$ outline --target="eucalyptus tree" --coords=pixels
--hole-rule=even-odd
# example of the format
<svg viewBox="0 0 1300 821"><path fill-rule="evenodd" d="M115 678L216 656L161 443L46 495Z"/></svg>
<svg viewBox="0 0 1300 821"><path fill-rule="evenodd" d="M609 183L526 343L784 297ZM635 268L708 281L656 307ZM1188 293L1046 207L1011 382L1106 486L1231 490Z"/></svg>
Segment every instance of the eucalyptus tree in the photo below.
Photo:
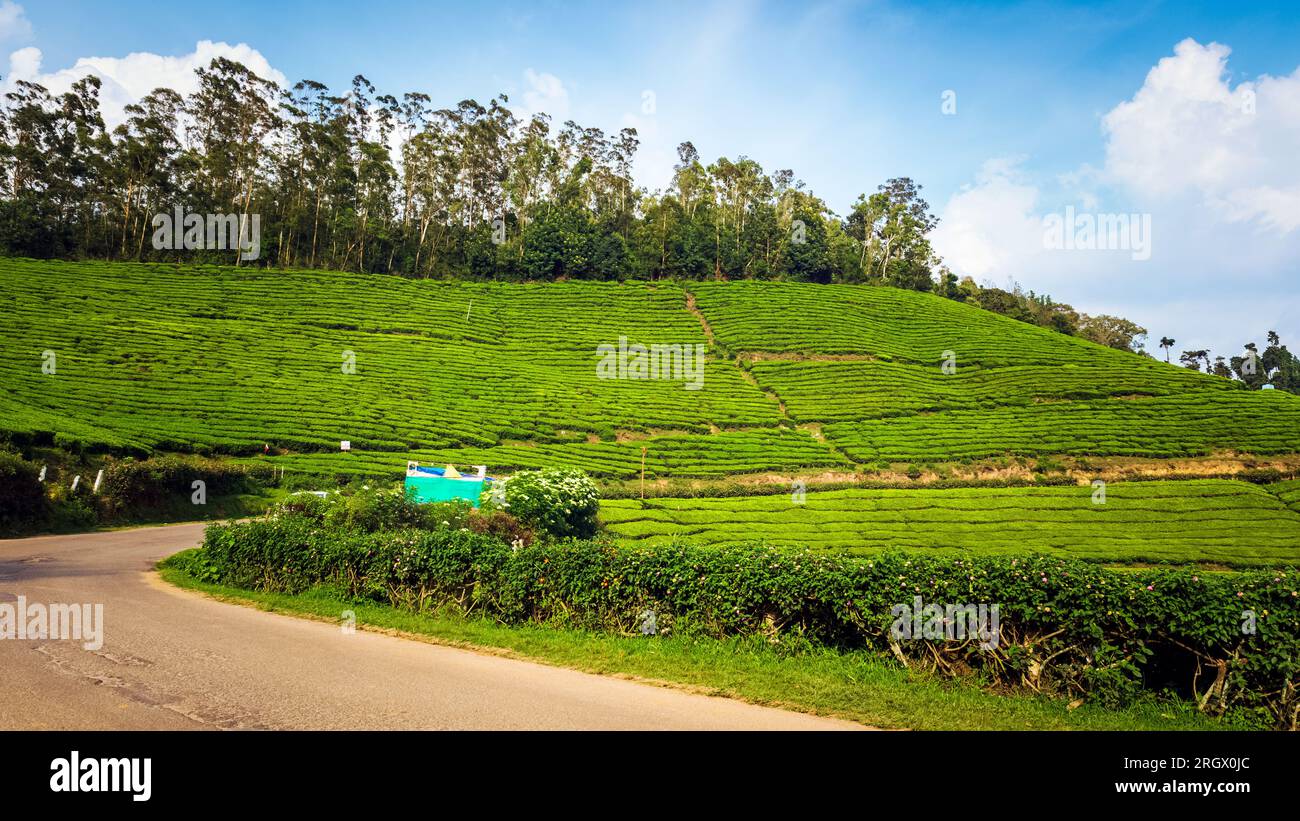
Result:
<svg viewBox="0 0 1300 821"><path fill-rule="evenodd" d="M139 259L144 255L144 239L150 225L151 215L168 209L175 201L179 187L177 161L182 147L178 137L180 113L185 105L181 95L170 88L159 88L124 109L127 119L113 131L112 166L117 176L116 185L122 217L118 253L119 257Z"/></svg>
<svg viewBox="0 0 1300 821"><path fill-rule="evenodd" d="M193 180L194 192L203 203L199 210L219 212L230 206L240 208L240 236L244 235L263 159L267 152L269 134L282 123L279 111L279 88L273 81L262 78L240 63L218 56L208 67L197 69L198 88L186 106L192 148L197 151L197 177ZM238 263L241 255L237 253L234 260Z"/></svg>

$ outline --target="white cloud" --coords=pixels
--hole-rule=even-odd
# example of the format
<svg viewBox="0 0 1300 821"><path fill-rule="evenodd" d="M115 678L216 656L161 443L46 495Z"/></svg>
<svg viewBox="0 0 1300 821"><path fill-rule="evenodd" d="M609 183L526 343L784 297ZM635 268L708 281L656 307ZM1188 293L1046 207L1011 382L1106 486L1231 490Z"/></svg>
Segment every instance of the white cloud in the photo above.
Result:
<svg viewBox="0 0 1300 821"><path fill-rule="evenodd" d="M205 40L197 43L194 52L179 56L166 56L145 52L136 52L123 57L87 57L78 59L72 67L46 73L41 72L42 55L39 49L30 46L10 54L10 68L1 90L8 90L17 79L41 84L56 95L66 92L74 82L88 75L98 76L103 83L100 92L101 108L106 125L111 129L125 120L124 108L159 87L169 87L186 96L199 88L195 71L210 64L215 57L224 57L241 63L262 77L286 86L285 76L271 66L260 52L243 43L236 45Z"/></svg>
<svg viewBox="0 0 1300 821"><path fill-rule="evenodd" d="M1231 49L1215 42L1204 46L1188 38L1176 45L1174 55L1160 60L1133 98L1116 106L1102 120L1107 141L1105 175L1114 184L1148 201L1157 202L1192 196L1227 222L1249 222L1274 232L1287 233L1300 227L1300 94L1300 68L1287 77L1264 77L1230 87L1227 63Z"/></svg>
<svg viewBox="0 0 1300 821"><path fill-rule="evenodd" d="M42 56L40 49L33 47L25 47L14 52L9 56L10 64L8 74L9 78L31 80L38 75ZM12 83L11 81L4 84L7 89Z"/></svg>
<svg viewBox="0 0 1300 821"><path fill-rule="evenodd" d="M932 236L934 247L956 272L978 278L990 276L1001 277L1024 267L1024 260L1042 249L1042 224L1033 212L1039 197L1038 189L1026 180L1019 167L1024 158L994 158L986 161L976 176L976 184L963 187L949 199L943 210L940 224Z"/></svg>
<svg viewBox="0 0 1300 821"><path fill-rule="evenodd" d="M544 113L551 115L552 124L562 124L570 115L569 93L563 82L556 75L527 68L524 73L526 85L522 95L522 105L517 105L512 109L514 114L522 120L527 120L535 114Z"/></svg>
<svg viewBox="0 0 1300 821"><path fill-rule="evenodd" d="M26 18L24 7L9 0L3 0L0 4L0 40L25 39L31 36L32 32L30 21Z"/></svg>
<svg viewBox="0 0 1300 821"><path fill-rule="evenodd" d="M1300 344L1300 301L1294 282L1294 262L1300 252L1300 100L1300 69L1285 78L1263 77L1231 87L1227 79L1227 46L1184 40L1149 72L1141 88L1102 117L1101 135L1106 161L1101 169L1083 165L1061 174L1030 177L1016 160L987 161L971 184L952 196L944 206L933 244L955 272L1004 283L1009 277L1089 313L1116 313L1147 327L1153 336L1168 334L1179 340L1179 350L1207 347L1220 354L1238 354L1242 343L1273 328L1295 347ZM1137 262L1126 252L1048 250L1043 247L1042 218L1069 205L1081 212L1150 213L1152 222L1151 259Z"/></svg>

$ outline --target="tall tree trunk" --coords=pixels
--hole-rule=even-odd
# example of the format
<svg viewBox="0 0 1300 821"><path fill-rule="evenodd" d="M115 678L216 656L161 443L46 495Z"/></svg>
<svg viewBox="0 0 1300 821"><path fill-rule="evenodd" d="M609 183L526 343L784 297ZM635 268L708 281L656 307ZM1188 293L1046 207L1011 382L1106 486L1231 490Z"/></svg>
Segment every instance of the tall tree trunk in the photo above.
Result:
<svg viewBox="0 0 1300 821"><path fill-rule="evenodd" d="M251 203L251 199L253 184L253 178L251 174L244 198L239 228L239 233L236 243L237 247L236 266L239 266L243 257L243 249L244 233L245 227L248 221L248 213ZM251 238L251 226L249 226L250 240ZM260 253L260 237L258 244Z"/></svg>
<svg viewBox="0 0 1300 821"><path fill-rule="evenodd" d="M120 254L125 258L127 251L127 245L130 228L131 203L135 186L133 180L128 184L128 188L124 202L124 206L123 227L120 248Z"/></svg>
<svg viewBox="0 0 1300 821"><path fill-rule="evenodd" d="M314 212L310 260L308 266L315 269L316 266L318 231L321 201L319 187L316 192L316 199Z"/></svg>

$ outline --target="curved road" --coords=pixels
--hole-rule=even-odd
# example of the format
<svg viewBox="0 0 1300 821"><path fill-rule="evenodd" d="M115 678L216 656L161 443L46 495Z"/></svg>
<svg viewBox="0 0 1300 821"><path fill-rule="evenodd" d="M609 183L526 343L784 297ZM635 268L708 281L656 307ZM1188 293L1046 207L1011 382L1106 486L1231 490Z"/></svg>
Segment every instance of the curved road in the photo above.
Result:
<svg viewBox="0 0 1300 821"><path fill-rule="evenodd" d="M0 541L0 603L81 604L103 604L104 646L88 651L81 641L0 639L0 728L9 729L370 729L854 729L858 725L358 630L346 635L339 626L268 613L183 592L159 581L151 569L157 560L199 542L204 524L191 524L124 531Z"/></svg>

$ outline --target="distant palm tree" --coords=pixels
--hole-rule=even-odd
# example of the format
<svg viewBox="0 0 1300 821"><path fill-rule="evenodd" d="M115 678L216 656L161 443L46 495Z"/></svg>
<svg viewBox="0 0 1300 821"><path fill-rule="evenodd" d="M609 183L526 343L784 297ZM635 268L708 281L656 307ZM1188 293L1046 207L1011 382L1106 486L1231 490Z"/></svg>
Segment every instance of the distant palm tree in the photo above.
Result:
<svg viewBox="0 0 1300 821"><path fill-rule="evenodd" d="M1170 361L1169 356L1169 349L1175 344L1176 340L1169 337L1162 337L1160 341L1160 347L1166 349L1166 359L1167 363Z"/></svg>

